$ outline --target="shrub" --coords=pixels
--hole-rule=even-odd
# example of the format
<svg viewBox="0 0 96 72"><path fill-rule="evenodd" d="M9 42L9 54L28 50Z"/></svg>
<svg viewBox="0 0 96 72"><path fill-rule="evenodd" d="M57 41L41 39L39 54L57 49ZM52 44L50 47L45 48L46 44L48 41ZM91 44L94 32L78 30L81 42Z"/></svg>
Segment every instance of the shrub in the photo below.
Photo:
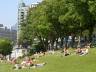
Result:
<svg viewBox="0 0 96 72"><path fill-rule="evenodd" d="M12 49L12 45L10 40L6 39L0 39L0 54L3 54L5 56L11 54Z"/></svg>

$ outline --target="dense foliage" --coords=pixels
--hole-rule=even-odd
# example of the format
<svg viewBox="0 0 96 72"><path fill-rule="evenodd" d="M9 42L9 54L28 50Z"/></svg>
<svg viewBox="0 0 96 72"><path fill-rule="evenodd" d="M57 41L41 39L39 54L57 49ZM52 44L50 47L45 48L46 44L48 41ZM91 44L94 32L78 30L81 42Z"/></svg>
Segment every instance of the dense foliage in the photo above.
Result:
<svg viewBox="0 0 96 72"><path fill-rule="evenodd" d="M20 37L21 44L25 41L23 40L28 40L26 41L30 44L32 44L34 40L34 38L38 38L39 39L41 44L42 44L44 48L48 49L48 45L49 43L51 44L51 48L53 48L53 45L55 41L56 43L56 48L57 46L58 40L60 37L61 41L61 46L62 48L62 44L64 36L67 36L73 33L73 34L78 35L83 35L81 34L85 32L84 31L88 30L89 31L87 35L88 35L90 39L93 32L94 27L96 24L96 8L95 10L96 4L96 0L44 0L35 7L29 9L28 15L26 21L26 23L22 23L21 26L21 39Z"/></svg>
<svg viewBox="0 0 96 72"><path fill-rule="evenodd" d="M12 46L11 41L10 41L7 39L0 39L0 54L1 54L5 56L11 54L12 48Z"/></svg>

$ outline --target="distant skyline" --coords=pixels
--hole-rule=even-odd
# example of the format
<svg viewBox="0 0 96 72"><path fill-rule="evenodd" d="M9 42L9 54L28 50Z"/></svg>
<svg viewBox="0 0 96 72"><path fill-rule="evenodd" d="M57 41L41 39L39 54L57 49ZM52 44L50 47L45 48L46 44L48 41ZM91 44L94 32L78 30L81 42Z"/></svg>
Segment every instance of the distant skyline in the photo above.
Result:
<svg viewBox="0 0 96 72"><path fill-rule="evenodd" d="M4 24L3 25L8 27L9 28L17 23L18 11L18 4L20 0L0 0L0 24ZM23 0L26 4L27 5L28 5L35 3L40 2L43 0Z"/></svg>

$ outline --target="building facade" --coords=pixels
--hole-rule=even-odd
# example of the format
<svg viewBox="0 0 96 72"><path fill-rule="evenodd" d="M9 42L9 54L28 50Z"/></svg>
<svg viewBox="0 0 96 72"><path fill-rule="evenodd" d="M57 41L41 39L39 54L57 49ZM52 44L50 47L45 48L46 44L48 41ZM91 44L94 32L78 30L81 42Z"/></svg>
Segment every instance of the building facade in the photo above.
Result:
<svg viewBox="0 0 96 72"><path fill-rule="evenodd" d="M17 26L19 25L16 24L12 26L11 25L11 30L16 30L17 32Z"/></svg>
<svg viewBox="0 0 96 72"><path fill-rule="evenodd" d="M16 41L17 35L17 31L15 30L7 29L9 28L2 26L4 27L0 27L0 38L7 38L13 41Z"/></svg>
<svg viewBox="0 0 96 72"><path fill-rule="evenodd" d="M23 1L24 0L22 0L19 2L18 11L18 22L17 26L18 24L17 29L17 45L19 42L20 35L21 29L21 24L23 24L26 20L27 15L29 7L26 5L25 4Z"/></svg>
<svg viewBox="0 0 96 72"><path fill-rule="evenodd" d="M17 43L19 43L20 34L21 30L21 24L25 23L26 25L26 20L29 9L30 8L36 7L38 5L36 4L27 5L22 1L24 0L22 0L19 2L18 11L18 23L17 36Z"/></svg>

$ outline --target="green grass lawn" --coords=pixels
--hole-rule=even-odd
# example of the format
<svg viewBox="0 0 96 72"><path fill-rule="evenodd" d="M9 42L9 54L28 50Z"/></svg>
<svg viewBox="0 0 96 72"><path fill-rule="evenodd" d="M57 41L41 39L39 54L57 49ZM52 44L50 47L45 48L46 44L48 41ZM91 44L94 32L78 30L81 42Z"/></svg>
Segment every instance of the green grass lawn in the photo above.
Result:
<svg viewBox="0 0 96 72"><path fill-rule="evenodd" d="M0 63L0 72L95 72L96 70L96 49L94 48L95 49L90 49L89 54L85 56L72 55L68 56L64 57L66 56L62 56L62 54L58 53L57 53L54 55L48 55L40 58L39 60L42 61L47 62L47 63L44 67L38 68L25 69L15 70L12 69L12 65L3 63Z"/></svg>

